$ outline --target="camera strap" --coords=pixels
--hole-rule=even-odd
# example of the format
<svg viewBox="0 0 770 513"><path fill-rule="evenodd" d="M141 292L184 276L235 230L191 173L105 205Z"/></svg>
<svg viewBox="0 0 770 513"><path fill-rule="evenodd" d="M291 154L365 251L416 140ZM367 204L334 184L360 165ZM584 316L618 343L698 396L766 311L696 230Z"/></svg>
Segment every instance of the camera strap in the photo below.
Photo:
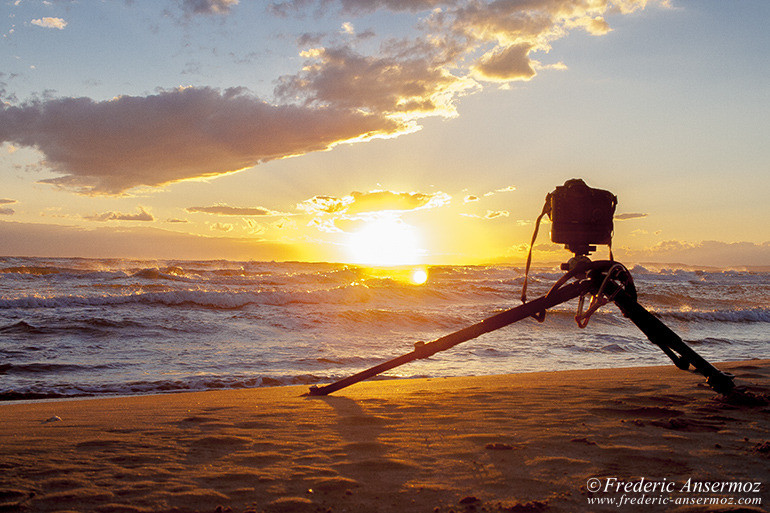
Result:
<svg viewBox="0 0 770 513"><path fill-rule="evenodd" d="M524 282L523 285L521 299L522 303L526 303L527 297L527 292L528 276L531 264L532 254L533 249L538 233L540 224L542 219L545 215L550 213L551 196L550 192L546 197L542 212L537 218L526 262Z"/></svg>

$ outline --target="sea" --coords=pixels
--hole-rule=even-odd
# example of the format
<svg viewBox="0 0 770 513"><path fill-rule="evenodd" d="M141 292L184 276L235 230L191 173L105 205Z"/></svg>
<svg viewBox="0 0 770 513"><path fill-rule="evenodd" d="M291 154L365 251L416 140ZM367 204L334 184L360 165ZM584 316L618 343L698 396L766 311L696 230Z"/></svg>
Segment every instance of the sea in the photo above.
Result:
<svg viewBox="0 0 770 513"><path fill-rule="evenodd" d="M417 341L428 342L519 304L525 269L514 265L376 268L334 263L203 261L0 257L0 401L127 395L329 383L410 351ZM530 318L385 373L379 379L458 376L674 364L610 303L597 311L583 330L575 322L577 299L550 309L543 323ZM710 362L770 358L770 271L746 269L702 269L679 266L630 266L641 304L674 330L687 344ZM528 297L544 294L564 272L552 265L535 267L530 271Z"/></svg>

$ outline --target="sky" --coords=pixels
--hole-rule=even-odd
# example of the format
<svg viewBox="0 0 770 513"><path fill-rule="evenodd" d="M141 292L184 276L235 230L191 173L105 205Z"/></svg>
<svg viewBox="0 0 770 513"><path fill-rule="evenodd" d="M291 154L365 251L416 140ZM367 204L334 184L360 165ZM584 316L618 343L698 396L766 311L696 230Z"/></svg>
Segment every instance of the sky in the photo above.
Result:
<svg viewBox="0 0 770 513"><path fill-rule="evenodd" d="M706 0L280 0L257 2L242 0L3 0L0 34L0 254L11 256L334 261L376 265L522 263L546 195L570 178L618 195L613 246L615 257L626 263L676 263L701 266L770 266L770 33L770 2ZM534 261L559 262L570 254L549 240L547 218L535 246Z"/></svg>

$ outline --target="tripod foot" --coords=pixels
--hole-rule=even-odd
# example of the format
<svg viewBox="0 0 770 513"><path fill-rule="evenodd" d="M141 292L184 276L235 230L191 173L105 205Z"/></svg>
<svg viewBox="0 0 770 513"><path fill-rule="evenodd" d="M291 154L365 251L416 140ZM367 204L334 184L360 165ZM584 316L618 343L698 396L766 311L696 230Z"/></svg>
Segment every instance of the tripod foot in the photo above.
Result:
<svg viewBox="0 0 770 513"><path fill-rule="evenodd" d="M724 395L729 395L734 391L735 387L732 374L721 372L710 375L707 379L707 384L718 393Z"/></svg>

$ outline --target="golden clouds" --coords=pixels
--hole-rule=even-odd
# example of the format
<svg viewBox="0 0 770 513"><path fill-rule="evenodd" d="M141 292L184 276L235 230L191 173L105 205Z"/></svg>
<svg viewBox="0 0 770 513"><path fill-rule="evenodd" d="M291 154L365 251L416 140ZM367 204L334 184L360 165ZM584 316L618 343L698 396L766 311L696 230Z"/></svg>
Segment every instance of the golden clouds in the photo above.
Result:
<svg viewBox="0 0 770 513"><path fill-rule="evenodd" d="M262 207L234 207L222 204L219 204L207 207L199 206L189 207L185 210L190 213L204 213L216 215L241 216L266 216L285 215Z"/></svg>
<svg viewBox="0 0 770 513"><path fill-rule="evenodd" d="M63 18L48 17L44 17L39 19L33 19L30 23L37 26L45 28L52 28L62 30L67 26L67 22Z"/></svg>
<svg viewBox="0 0 770 513"><path fill-rule="evenodd" d="M93 221L137 221L150 222L155 220L153 216L143 207L139 207L137 213L130 214L126 213L112 211L96 214L83 216L85 219Z"/></svg>
<svg viewBox="0 0 770 513"><path fill-rule="evenodd" d="M316 196L297 205L298 209L313 215L334 214L350 216L368 213L379 213L387 211L405 211L435 208L448 204L451 200L450 196L442 192L428 194L416 192L398 192L377 190L368 192L360 192L354 191L350 195L339 198L330 196Z"/></svg>

